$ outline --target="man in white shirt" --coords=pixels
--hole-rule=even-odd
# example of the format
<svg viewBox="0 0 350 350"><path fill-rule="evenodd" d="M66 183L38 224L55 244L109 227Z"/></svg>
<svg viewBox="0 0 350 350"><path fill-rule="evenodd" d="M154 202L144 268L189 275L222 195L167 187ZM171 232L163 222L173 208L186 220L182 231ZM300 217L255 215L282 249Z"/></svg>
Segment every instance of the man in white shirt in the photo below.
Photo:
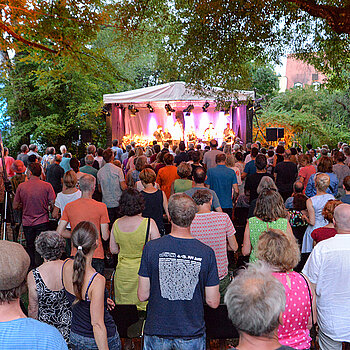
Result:
<svg viewBox="0 0 350 350"><path fill-rule="evenodd" d="M350 342L350 235L350 204L341 204L335 209L334 216L334 222L337 233L334 237L323 241L317 244L313 250L303 270L303 272L315 287L319 330L319 344L321 350L342 350L342 342Z"/></svg>

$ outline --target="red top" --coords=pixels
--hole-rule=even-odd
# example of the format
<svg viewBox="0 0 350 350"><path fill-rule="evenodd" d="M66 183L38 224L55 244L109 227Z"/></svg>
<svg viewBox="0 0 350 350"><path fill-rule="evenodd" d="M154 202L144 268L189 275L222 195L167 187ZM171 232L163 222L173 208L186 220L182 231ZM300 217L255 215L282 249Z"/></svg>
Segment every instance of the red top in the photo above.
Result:
<svg viewBox="0 0 350 350"><path fill-rule="evenodd" d="M322 227L316 229L311 233L311 237L313 238L316 243L318 243L323 240L333 237L337 234L336 230L333 228Z"/></svg>
<svg viewBox="0 0 350 350"><path fill-rule="evenodd" d="M22 218L23 226L34 226L45 223L49 222L48 209L49 203L54 201L56 196L52 186L50 183L45 182L34 176L31 176L29 180L20 184L17 189L14 201L22 204L23 210Z"/></svg>
<svg viewBox="0 0 350 350"><path fill-rule="evenodd" d="M13 170L12 171L11 166L14 162L15 161L13 157L7 156L5 158L4 156L5 163L7 174L9 178L13 177L15 174Z"/></svg>
<svg viewBox="0 0 350 350"><path fill-rule="evenodd" d="M304 183L304 188L303 193L305 194L306 187L311 176L312 175L316 173L316 170L314 166L313 165L310 165L300 168L298 176L304 178L303 185Z"/></svg>

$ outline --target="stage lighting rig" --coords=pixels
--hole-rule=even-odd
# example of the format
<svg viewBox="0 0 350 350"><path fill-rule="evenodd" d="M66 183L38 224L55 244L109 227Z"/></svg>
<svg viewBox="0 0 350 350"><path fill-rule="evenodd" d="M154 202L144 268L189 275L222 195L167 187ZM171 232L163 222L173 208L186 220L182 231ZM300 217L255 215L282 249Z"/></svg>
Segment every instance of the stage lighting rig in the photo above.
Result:
<svg viewBox="0 0 350 350"><path fill-rule="evenodd" d="M207 108L208 109L210 105L207 101L202 107L203 112L207 112Z"/></svg>
<svg viewBox="0 0 350 350"><path fill-rule="evenodd" d="M194 105L192 104L189 105L182 111L187 114L185 115L188 116L189 116L191 112L194 108Z"/></svg>
<svg viewBox="0 0 350 350"><path fill-rule="evenodd" d="M154 112L154 108L149 104L147 104L147 108L149 109L150 113L153 113Z"/></svg>
<svg viewBox="0 0 350 350"><path fill-rule="evenodd" d="M136 115L137 112L138 114L139 110L135 108L134 109L134 105L129 105L128 108L130 112L130 116L133 117L137 116Z"/></svg>
<svg viewBox="0 0 350 350"><path fill-rule="evenodd" d="M170 104L166 104L165 107L165 109L168 115L169 115L173 112L175 112L175 111L171 106Z"/></svg>

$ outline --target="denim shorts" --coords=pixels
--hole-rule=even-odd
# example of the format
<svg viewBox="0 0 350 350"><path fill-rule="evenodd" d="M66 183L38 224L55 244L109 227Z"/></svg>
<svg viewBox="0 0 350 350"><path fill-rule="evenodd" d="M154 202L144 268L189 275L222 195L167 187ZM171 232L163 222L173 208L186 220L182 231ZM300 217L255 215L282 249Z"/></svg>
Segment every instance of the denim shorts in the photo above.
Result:
<svg viewBox="0 0 350 350"><path fill-rule="evenodd" d="M70 340L71 348L74 350L84 350L89 349L94 350L98 350L98 348L94 338L87 337L79 335L75 333L71 332L70 336ZM120 350L121 348L121 343L118 332L113 336L108 338L107 337L109 350Z"/></svg>
<svg viewBox="0 0 350 350"><path fill-rule="evenodd" d="M206 334L198 338L189 339L177 338L171 339L154 336L150 336L144 335L144 346L143 350L206 350Z"/></svg>

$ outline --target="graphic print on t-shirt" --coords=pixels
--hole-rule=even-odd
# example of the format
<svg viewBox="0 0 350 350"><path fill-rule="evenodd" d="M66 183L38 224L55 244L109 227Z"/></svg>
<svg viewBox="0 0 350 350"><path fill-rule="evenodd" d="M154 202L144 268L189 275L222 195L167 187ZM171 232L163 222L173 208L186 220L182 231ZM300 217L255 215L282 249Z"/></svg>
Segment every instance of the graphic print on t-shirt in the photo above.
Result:
<svg viewBox="0 0 350 350"><path fill-rule="evenodd" d="M199 275L201 268L201 264L202 258L200 258L188 255L184 255L168 252L159 253L159 283L162 297L169 300L192 300L195 289L199 281Z"/></svg>

